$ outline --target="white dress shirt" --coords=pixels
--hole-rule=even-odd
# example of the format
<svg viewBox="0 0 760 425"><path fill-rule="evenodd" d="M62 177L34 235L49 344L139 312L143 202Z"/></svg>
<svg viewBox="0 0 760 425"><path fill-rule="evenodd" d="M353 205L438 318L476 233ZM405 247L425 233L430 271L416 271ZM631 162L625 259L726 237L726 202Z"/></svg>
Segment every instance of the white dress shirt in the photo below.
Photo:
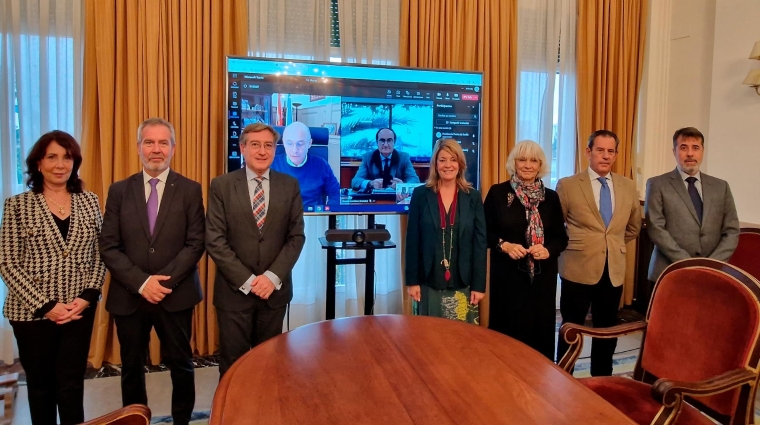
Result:
<svg viewBox="0 0 760 425"><path fill-rule="evenodd" d="M255 179L258 177L262 178L262 183L265 199L264 213L265 217L268 210L270 195L270 170L268 169L260 176L259 176L249 168L245 167L248 186L249 199L252 204L255 192L258 183ZM276 290L280 290L282 284L279 276L268 270L263 273L274 285ZM254 273L243 284L239 289L239 290L248 295L252 288L252 283L256 276Z"/></svg>
<svg viewBox="0 0 760 425"><path fill-rule="evenodd" d="M704 199L702 192L701 177L701 172L697 172L695 176L696 180L694 184L698 192L701 199ZM688 192L689 183L685 180L689 177L693 177L682 171L679 167L678 169L679 173Z"/></svg>
<svg viewBox="0 0 760 425"><path fill-rule="evenodd" d="M597 208L598 211L600 207L600 195L602 184L597 178L602 177L589 167L588 172L590 179L593 192ZM610 172L605 177L610 191L612 208L613 215L615 208L615 195L613 183Z"/></svg>
<svg viewBox="0 0 760 425"><path fill-rule="evenodd" d="M160 208L163 194L170 169L169 167L156 177L159 181L156 185L157 197L158 204L156 211L157 215ZM152 189L151 187L150 180L154 178L148 174L144 169L143 171L146 205ZM141 286L138 291L139 294L142 294L143 289L150 279L150 276Z"/></svg>

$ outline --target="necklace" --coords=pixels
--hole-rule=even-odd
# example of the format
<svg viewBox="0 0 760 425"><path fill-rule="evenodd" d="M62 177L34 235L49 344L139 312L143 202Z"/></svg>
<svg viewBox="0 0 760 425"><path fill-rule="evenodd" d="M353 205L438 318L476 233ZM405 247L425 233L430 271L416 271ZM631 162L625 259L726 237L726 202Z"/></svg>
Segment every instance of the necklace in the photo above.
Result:
<svg viewBox="0 0 760 425"><path fill-rule="evenodd" d="M438 201L440 216L440 223L442 231L442 247L443 259L441 262L445 269L444 277L447 282L449 281L451 276L450 269L450 261L452 257L453 241L453 233L456 211L458 190L456 190L450 208L450 214L449 221L450 227L448 257L446 251L446 213L441 194L439 189L438 196Z"/></svg>
<svg viewBox="0 0 760 425"><path fill-rule="evenodd" d="M61 215L65 214L65 207L54 200L50 197L43 195L46 199L52 202L58 207L58 211L59 215Z"/></svg>

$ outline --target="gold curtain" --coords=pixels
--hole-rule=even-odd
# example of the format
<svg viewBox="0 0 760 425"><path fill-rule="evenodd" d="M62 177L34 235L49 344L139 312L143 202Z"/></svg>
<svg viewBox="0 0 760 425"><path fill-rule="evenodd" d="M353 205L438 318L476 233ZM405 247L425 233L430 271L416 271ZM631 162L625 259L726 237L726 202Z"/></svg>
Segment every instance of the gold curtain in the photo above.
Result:
<svg viewBox="0 0 760 425"><path fill-rule="evenodd" d="M615 132L620 140L617 158L612 171L629 178L634 178L636 121L638 113L638 100L643 68L647 18L647 2L639 0L581 0L578 7L577 40L577 105L578 127L578 171L589 166L585 152L588 137L594 130L605 129ZM628 243L627 270L623 299L623 304L631 304L634 290L633 280L635 264L636 241Z"/></svg>
<svg viewBox="0 0 760 425"><path fill-rule="evenodd" d="M484 75L482 106L481 161L481 187L484 197L492 184L507 180L506 161L509 150L515 145L516 129L516 113L517 11L516 0L402 0L400 47L400 66L476 71L481 71ZM488 325L488 294L481 304L481 324ZM409 297L406 297L405 311L409 311Z"/></svg>
<svg viewBox="0 0 760 425"><path fill-rule="evenodd" d="M108 186L141 170L136 148L136 130L141 121L150 117L162 117L172 122L176 129L177 147L171 166L174 170L202 184L205 202L210 180L223 172L224 150L223 130L225 122L225 55L247 55L247 0L216 1L212 0L85 0L85 40L82 148L84 157L81 174L89 190L97 193L104 208ZM199 264L205 300L196 307L193 322L193 349L198 355L214 353L218 344L215 311L212 305L214 264L204 255ZM107 278L103 299L98 306L89 359L96 368L104 361L120 363L118 343L113 322L104 308L110 278ZM159 361L158 341L153 333L151 340L151 359L155 364Z"/></svg>

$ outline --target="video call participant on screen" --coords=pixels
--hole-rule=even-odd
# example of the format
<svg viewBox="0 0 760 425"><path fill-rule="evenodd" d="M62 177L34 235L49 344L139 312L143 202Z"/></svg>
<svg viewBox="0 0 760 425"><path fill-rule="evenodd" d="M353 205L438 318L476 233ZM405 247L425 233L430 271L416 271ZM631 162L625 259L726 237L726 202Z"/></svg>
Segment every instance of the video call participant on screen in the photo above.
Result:
<svg viewBox="0 0 760 425"><path fill-rule="evenodd" d="M352 188L357 191L365 190L369 187L376 189L389 188L395 189L396 183L420 183L419 178L411 162L409 154L395 150L396 133L390 128L381 128L376 134L378 149L363 155L361 164L352 182Z"/></svg>
<svg viewBox="0 0 760 425"><path fill-rule="evenodd" d="M328 162L324 159L315 155L307 156L312 143L310 130L305 124L296 121L285 127L282 138L285 154L276 156L272 164L271 169L293 176L298 180L304 205L303 206L337 204L340 198L340 185L333 172Z"/></svg>

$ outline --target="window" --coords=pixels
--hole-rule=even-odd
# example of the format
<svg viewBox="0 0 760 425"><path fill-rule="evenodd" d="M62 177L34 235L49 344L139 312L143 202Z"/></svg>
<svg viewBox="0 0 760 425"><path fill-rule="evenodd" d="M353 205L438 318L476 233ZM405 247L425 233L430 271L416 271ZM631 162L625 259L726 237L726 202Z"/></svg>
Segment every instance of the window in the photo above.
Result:
<svg viewBox="0 0 760 425"><path fill-rule="evenodd" d="M331 17L331 31L330 46L333 48L340 48L340 34L339 19L338 4L338 0L331 0L331 11L330 9ZM330 60L333 61L332 58L331 56Z"/></svg>

